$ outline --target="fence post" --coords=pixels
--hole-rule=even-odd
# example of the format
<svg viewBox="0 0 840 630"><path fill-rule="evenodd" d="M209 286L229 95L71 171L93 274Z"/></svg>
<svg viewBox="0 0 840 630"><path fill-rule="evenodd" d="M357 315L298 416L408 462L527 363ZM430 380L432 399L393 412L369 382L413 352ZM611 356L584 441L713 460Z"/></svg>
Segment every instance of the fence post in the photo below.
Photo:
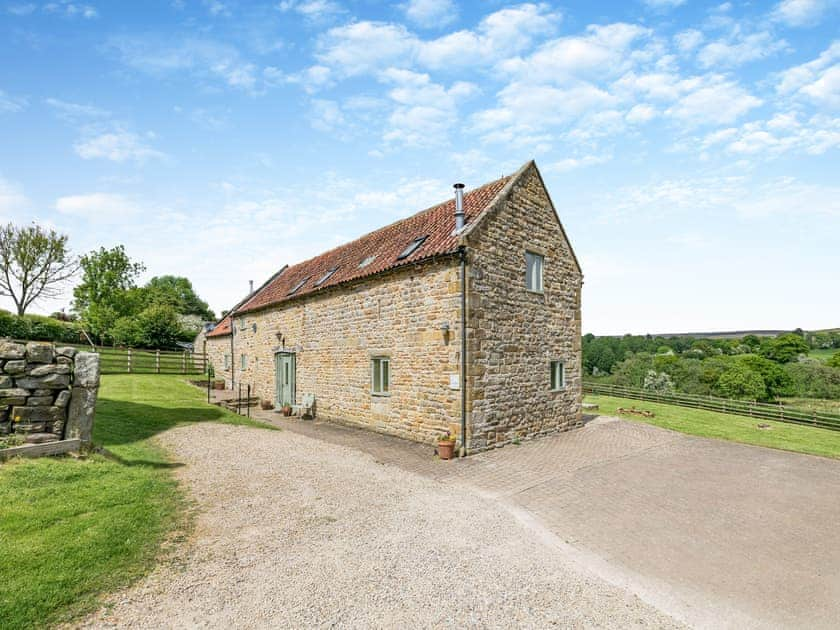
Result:
<svg viewBox="0 0 840 630"><path fill-rule="evenodd" d="M161 350L157 349L155 358L156 372L158 374L160 374L160 351Z"/></svg>
<svg viewBox="0 0 840 630"><path fill-rule="evenodd" d="M241 416L241 411L242 385L240 381L238 389L237 404L237 414Z"/></svg>
<svg viewBox="0 0 840 630"><path fill-rule="evenodd" d="M207 389L207 403L210 404L211 400L211 380L208 373L207 375L206 373Z"/></svg>
<svg viewBox="0 0 840 630"><path fill-rule="evenodd" d="M781 401L779 401L779 408L780 420L784 421L784 409L783 405Z"/></svg>
<svg viewBox="0 0 840 630"><path fill-rule="evenodd" d="M186 352L185 352L183 353L182 354L182 373L186 374Z"/></svg>
<svg viewBox="0 0 840 630"><path fill-rule="evenodd" d="M251 401L251 385L249 384L248 383L247 388L246 406L247 412L247 416L250 420L251 413L250 415Z"/></svg>
<svg viewBox="0 0 840 630"><path fill-rule="evenodd" d="M128 373L132 373L132 353L131 348L128 348L127 353L127 369Z"/></svg>

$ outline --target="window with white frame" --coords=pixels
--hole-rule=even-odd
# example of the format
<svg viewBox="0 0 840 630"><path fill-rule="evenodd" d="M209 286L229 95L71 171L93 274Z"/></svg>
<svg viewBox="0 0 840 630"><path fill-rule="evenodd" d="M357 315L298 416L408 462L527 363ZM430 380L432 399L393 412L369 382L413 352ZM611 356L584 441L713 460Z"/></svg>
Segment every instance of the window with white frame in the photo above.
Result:
<svg viewBox="0 0 840 630"><path fill-rule="evenodd" d="M565 388L565 369L563 361L556 360L550 362L550 382L552 391L558 391Z"/></svg>
<svg viewBox="0 0 840 630"><path fill-rule="evenodd" d="M224 368L225 370L229 370L231 366L231 355L229 354L225 354L224 357Z"/></svg>
<svg viewBox="0 0 840 630"><path fill-rule="evenodd" d="M240 356L240 370L243 371L247 368L248 363L248 359L247 355L243 354L241 355Z"/></svg>
<svg viewBox="0 0 840 630"><path fill-rule="evenodd" d="M390 360L386 357L373 357L371 360L371 392L375 395L389 395L390 391Z"/></svg>
<svg viewBox="0 0 840 630"><path fill-rule="evenodd" d="M543 278L544 256L532 252L526 251L525 255L526 265L526 287L528 291L543 293Z"/></svg>

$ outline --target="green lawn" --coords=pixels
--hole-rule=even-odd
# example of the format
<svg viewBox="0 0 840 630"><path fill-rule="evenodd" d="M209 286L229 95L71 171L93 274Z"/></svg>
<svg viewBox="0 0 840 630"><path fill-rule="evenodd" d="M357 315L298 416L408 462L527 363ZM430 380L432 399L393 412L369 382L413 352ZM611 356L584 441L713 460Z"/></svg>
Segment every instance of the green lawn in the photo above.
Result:
<svg viewBox="0 0 840 630"><path fill-rule="evenodd" d="M0 466L0 582L0 628L41 627L70 619L96 606L99 594L119 589L150 570L166 543L184 534L189 523L184 499L171 474L178 465L148 439L175 426L205 421L263 426L204 402L204 392L185 383L180 376L105 376L102 380L94 430L94 442L107 448L111 456L95 455L84 459L54 458L15 461Z"/></svg>
<svg viewBox="0 0 840 630"><path fill-rule="evenodd" d="M808 357L812 358L817 359L821 361L826 362L836 353L840 352L840 350L836 349L812 349L809 353Z"/></svg>
<svg viewBox="0 0 840 630"><path fill-rule="evenodd" d="M619 415L625 419L647 423L693 435L726 440L840 459L840 432L772 421L663 404L596 395L586 395L586 402L599 404L599 413L606 415L618 415L615 410L620 407L649 410L655 413L655 418L644 418L633 415ZM758 423L770 425L768 429L758 429Z"/></svg>

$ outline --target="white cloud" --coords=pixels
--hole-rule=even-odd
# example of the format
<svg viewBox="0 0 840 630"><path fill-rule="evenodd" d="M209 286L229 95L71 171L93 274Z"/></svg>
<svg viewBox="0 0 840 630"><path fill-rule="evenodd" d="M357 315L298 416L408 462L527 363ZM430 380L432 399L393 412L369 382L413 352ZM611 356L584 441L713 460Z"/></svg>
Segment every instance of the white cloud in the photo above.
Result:
<svg viewBox="0 0 840 630"><path fill-rule="evenodd" d="M546 170L560 173L575 170L580 168L604 163L611 160L613 156L607 155L586 155L579 158L566 158L547 165Z"/></svg>
<svg viewBox="0 0 840 630"><path fill-rule="evenodd" d="M0 90L0 113L14 113L23 110L27 103L26 99L18 97L13 97Z"/></svg>
<svg viewBox="0 0 840 630"><path fill-rule="evenodd" d="M30 206L30 201L25 195L19 186L0 176L0 222L17 220L21 218L21 213Z"/></svg>
<svg viewBox="0 0 840 630"><path fill-rule="evenodd" d="M426 28L444 26L454 21L457 17L457 8L453 0L410 0L402 7L407 18L414 23Z"/></svg>
<svg viewBox="0 0 840 630"><path fill-rule="evenodd" d="M130 219L132 215L138 214L140 210L139 205L120 194L98 192L86 194L64 196L57 199L55 205L56 210L62 214L99 222L115 222Z"/></svg>
<svg viewBox="0 0 840 630"><path fill-rule="evenodd" d="M75 103L54 98L47 98L44 102L56 111L57 116L69 122L77 122L83 120L102 118L109 118L111 114L106 110L92 105Z"/></svg>
<svg viewBox="0 0 840 630"><path fill-rule="evenodd" d="M840 62L840 41L834 41L818 58L810 62L790 68L779 75L779 80L776 90L783 95L800 96L812 101L819 105L826 105L830 107L840 107Z"/></svg>
<svg viewBox="0 0 840 630"><path fill-rule="evenodd" d="M808 184L791 177L784 177L761 186L749 196L745 195L734 202L734 208L742 216L749 219L758 219L782 215L786 215L795 217L813 215L824 215L832 217L840 217L840 187Z"/></svg>
<svg viewBox="0 0 840 630"><path fill-rule="evenodd" d="M681 52L687 53L695 49L704 41L705 37L701 31L694 29L686 29L688 30L682 31L674 36L674 43Z"/></svg>
<svg viewBox="0 0 840 630"><path fill-rule="evenodd" d="M718 75L712 75L694 83L677 101L666 110L666 114L691 126L700 126L710 124L730 124L752 109L762 104L761 100L748 92L735 82Z"/></svg>
<svg viewBox="0 0 840 630"><path fill-rule="evenodd" d="M740 127L731 127L708 134L698 143L702 151L718 146L731 154L750 156L752 160L774 158L786 153L795 153L811 155L821 155L832 149L840 146L840 119L817 114L806 120L800 120L796 113L779 113L765 121L752 121L744 124Z"/></svg>
<svg viewBox="0 0 840 630"><path fill-rule="evenodd" d="M66 17L81 17L87 19L92 19L98 17L98 12L93 6L84 4L79 4L66 0L62 0L58 2L51 2L43 5L43 10L48 13L53 13L62 15Z"/></svg>
<svg viewBox="0 0 840 630"><path fill-rule="evenodd" d="M668 9L680 6L686 2L686 0L643 0L646 5L651 8L656 9Z"/></svg>
<svg viewBox="0 0 840 630"><path fill-rule="evenodd" d="M776 40L772 33L766 31L745 35L737 28L730 36L716 40L702 47L698 53L697 57L699 65L704 68L736 67L752 61L762 59L787 48L787 43L783 40Z"/></svg>
<svg viewBox="0 0 840 630"><path fill-rule="evenodd" d="M243 60L238 50L232 46L206 39L190 38L174 42L154 37L114 37L109 40L109 47L117 52L123 62L132 68L151 75L159 76L181 72L187 72L199 78L221 80L229 86L253 93L259 90L259 74L255 64Z"/></svg>
<svg viewBox="0 0 840 630"><path fill-rule="evenodd" d="M413 53L419 41L404 26L379 22L361 21L331 29L319 38L317 57L321 64L334 67L347 77L374 71L385 65L397 64Z"/></svg>
<svg viewBox="0 0 840 630"><path fill-rule="evenodd" d="M831 0L782 0L775 8L773 12L773 18L790 26L796 27L809 26L813 25L819 22L823 15L829 7Z"/></svg>
<svg viewBox="0 0 840 630"><path fill-rule="evenodd" d="M382 73L380 80L392 87L387 95L396 105L390 116L384 138L387 143L397 143L410 146L431 146L446 143L447 133L458 120L458 104L478 91L476 86L466 82L457 82L448 88L431 80L428 74L422 74L407 70L392 68Z"/></svg>
<svg viewBox="0 0 840 630"><path fill-rule="evenodd" d="M293 11L299 14L305 18L312 21L320 21L333 18L345 12L344 9L338 3L331 0L283 0L278 6L279 10L283 12L288 12Z"/></svg>
<svg viewBox="0 0 840 630"><path fill-rule="evenodd" d="M534 81L554 83L567 82L576 78L599 77L617 74L632 65L633 61L627 53L634 42L651 34L650 30L636 25L620 23L605 25L591 25L587 27L585 35L564 37L548 41L529 57L510 59L499 65L509 75L515 76L517 81Z"/></svg>
<svg viewBox="0 0 840 630"><path fill-rule="evenodd" d="M644 123L649 121L656 117L657 113L656 109L647 104L637 104L631 108L631 109L625 116L626 120L631 123Z"/></svg>
<svg viewBox="0 0 840 630"><path fill-rule="evenodd" d="M319 131L330 132L340 130L345 124L345 117L338 103L332 100L322 99L314 99L311 103L311 107L309 115L311 126Z"/></svg>
<svg viewBox="0 0 840 630"><path fill-rule="evenodd" d="M531 46L537 37L553 32L560 15L548 11L548 5L527 3L496 11L483 18L475 30L462 30L433 40L422 40L402 25L383 22L361 21L331 29L319 37L316 56L320 65L329 66L340 76L355 76L367 73L375 74L389 67L411 68L417 64L432 69L449 69L456 67L493 64L507 56L525 51Z"/></svg>
<svg viewBox="0 0 840 630"><path fill-rule="evenodd" d="M79 142L74 146L76 152L82 159L94 159L99 158L117 162L135 161L141 163L151 159L163 159L165 155L147 145L141 137L134 133L119 129L115 129L104 133L100 133Z"/></svg>

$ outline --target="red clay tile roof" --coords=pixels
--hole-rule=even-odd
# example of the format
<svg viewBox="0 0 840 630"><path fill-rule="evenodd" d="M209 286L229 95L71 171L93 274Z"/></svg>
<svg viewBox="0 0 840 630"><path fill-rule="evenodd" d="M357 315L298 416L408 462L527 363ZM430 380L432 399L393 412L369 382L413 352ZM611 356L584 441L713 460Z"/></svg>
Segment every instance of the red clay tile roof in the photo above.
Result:
<svg viewBox="0 0 840 630"><path fill-rule="evenodd" d="M227 315L209 332L206 335L207 338L224 336L231 334L231 329L232 319L231 315Z"/></svg>
<svg viewBox="0 0 840 630"><path fill-rule="evenodd" d="M457 252L458 236L454 234L454 198L363 236L358 239L286 269L244 302L235 312L242 313L278 304L284 301L398 267L411 264L432 257ZM507 176L482 186L465 194L464 201L465 218L467 226L494 200L511 178ZM397 258L414 240L426 236L425 242L410 255L402 259ZM219 324L208 336L219 336L230 333L229 316ZM368 264L360 269L360 262L372 256L376 257ZM334 273L316 287L316 283L335 268ZM216 331L226 326L226 333ZM304 284L291 293L303 280Z"/></svg>

